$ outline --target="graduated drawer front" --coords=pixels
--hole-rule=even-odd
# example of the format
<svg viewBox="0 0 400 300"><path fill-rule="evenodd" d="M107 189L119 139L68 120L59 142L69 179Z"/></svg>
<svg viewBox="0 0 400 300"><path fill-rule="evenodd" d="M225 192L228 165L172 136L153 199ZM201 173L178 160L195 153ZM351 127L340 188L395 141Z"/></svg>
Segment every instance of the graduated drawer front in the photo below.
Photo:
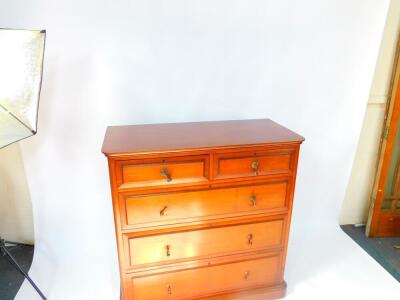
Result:
<svg viewBox="0 0 400 300"><path fill-rule="evenodd" d="M207 155L203 155L201 156L196 156L174 157L150 159L138 160L117 161L117 183L119 187L125 188L164 186L179 184L189 184L199 182L207 181L208 179L209 160Z"/></svg>
<svg viewBox="0 0 400 300"><path fill-rule="evenodd" d="M121 215L126 216L124 227L133 226L142 226L161 225L209 218L214 216L242 213L249 213L270 210L286 209L286 199L288 187L288 181L278 181L254 185L237 187L210 189L198 191L184 192L164 193L156 195L134 196L121 196L122 202L122 206L127 211Z"/></svg>
<svg viewBox="0 0 400 300"><path fill-rule="evenodd" d="M263 286L279 283L279 276L280 258L278 254L274 256L226 264L168 273L136 278L131 279L130 284L131 294L129 300L147 300L180 299L202 298L211 294L234 291L247 288Z"/></svg>
<svg viewBox="0 0 400 300"><path fill-rule="evenodd" d="M247 177L256 177L277 174L286 174L290 173L293 167L293 155L294 151L291 149L278 149L280 150L257 151L235 152L230 153L216 154L214 157L214 170L213 179L219 179L240 178Z"/></svg>
<svg viewBox="0 0 400 300"><path fill-rule="evenodd" d="M284 218L257 223L218 227L216 228L196 230L149 236L129 238L129 250L130 264L135 267L146 264L159 263L166 263L177 260L186 260L206 256L216 256L243 251L272 248L281 246L284 223Z"/></svg>

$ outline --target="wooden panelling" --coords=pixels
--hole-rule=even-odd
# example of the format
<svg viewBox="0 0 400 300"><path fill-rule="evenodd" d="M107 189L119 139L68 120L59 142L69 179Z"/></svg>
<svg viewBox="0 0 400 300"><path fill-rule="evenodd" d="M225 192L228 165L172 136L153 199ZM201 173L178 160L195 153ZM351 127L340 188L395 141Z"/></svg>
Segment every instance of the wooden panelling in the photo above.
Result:
<svg viewBox="0 0 400 300"><path fill-rule="evenodd" d="M388 212L382 211L380 217L376 233L377 236L384 237L400 236L400 214L396 212Z"/></svg>

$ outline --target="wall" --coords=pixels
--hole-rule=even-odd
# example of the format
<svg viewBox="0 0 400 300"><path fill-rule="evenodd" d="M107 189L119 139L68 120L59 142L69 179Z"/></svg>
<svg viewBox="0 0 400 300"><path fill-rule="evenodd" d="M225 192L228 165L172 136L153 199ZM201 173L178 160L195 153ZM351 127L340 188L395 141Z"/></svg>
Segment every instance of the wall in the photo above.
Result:
<svg viewBox="0 0 400 300"><path fill-rule="evenodd" d="M0 150L0 236L7 240L20 242L24 243L33 244L34 237L31 200L27 182L20 148L18 144L14 144Z"/></svg>
<svg viewBox="0 0 400 300"><path fill-rule="evenodd" d="M379 153L379 147L386 104L390 96L390 83L392 75L392 69L396 51L398 40L400 36L400 1L396 0L392 0L390 5L375 71L369 98L367 105L362 128L358 143L357 150L353 164L351 175L346 191L346 195L343 204L340 220L340 224L365 224L367 220L370 203L370 198L376 171L376 166Z"/></svg>
<svg viewBox="0 0 400 300"><path fill-rule="evenodd" d="M107 125L270 117L305 136L307 140L301 150L292 232L288 258L287 275L291 293L299 299L322 299L332 288L329 272L323 270L328 266L337 271L335 289L339 291L345 286L357 295L398 296L400 286L340 231L338 220L361 126L389 1L360 0L252 1L211 0L91 1L5 0L0 15L0 27L47 28L47 43L38 136L23 142L22 147L32 198L35 221L36 244L34 261L30 273L50 299L63 300L97 299L104 300L119 299L119 285L116 249L106 160L100 152L103 136ZM35 293L25 283L16 299L35 299ZM372 274L367 282L375 282L365 291L366 274ZM315 278L311 285L306 284L308 278Z"/></svg>

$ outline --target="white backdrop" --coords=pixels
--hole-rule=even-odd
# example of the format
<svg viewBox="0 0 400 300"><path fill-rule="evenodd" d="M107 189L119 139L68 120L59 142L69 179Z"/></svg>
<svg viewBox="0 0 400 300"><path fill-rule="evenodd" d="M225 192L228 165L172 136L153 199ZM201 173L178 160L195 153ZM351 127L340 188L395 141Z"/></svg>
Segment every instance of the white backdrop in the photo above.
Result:
<svg viewBox="0 0 400 300"><path fill-rule="evenodd" d="M30 273L51 299L60 300L101 299L119 299L119 286L115 240L106 160L100 151L106 125L254 118L269 117L307 137L301 153L286 277L289 285L289 299L337 299L335 292L345 293L349 297L371 299L380 293L384 299L397 299L400 291L399 285L338 228L338 218L363 117L389 1L361 0L248 1L244 0L118 1L37 0L33 1L1 0L0 27L7 27L47 29L47 43L38 135L22 143L22 147L33 204L36 241L34 262ZM32 289L26 282L16 299L36 299Z"/></svg>

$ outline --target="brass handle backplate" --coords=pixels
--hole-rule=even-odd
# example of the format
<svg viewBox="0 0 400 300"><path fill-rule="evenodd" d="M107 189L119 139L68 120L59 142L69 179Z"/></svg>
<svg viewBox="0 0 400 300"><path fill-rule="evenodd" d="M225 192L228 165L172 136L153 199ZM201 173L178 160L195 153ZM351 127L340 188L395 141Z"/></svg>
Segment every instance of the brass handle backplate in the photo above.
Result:
<svg viewBox="0 0 400 300"><path fill-rule="evenodd" d="M253 234L249 234L248 237L248 244L251 245L253 244Z"/></svg>
<svg viewBox="0 0 400 300"><path fill-rule="evenodd" d="M172 181L171 174L170 176L169 172L167 168L162 168L160 171L161 175L165 177L167 181L168 182Z"/></svg>
<svg viewBox="0 0 400 300"><path fill-rule="evenodd" d="M259 173L259 164L258 160L256 160L252 162L251 166L252 170L253 168L254 176L257 176Z"/></svg>
<svg viewBox="0 0 400 300"><path fill-rule="evenodd" d="M170 245L167 245L166 248L166 254L169 258L170 254Z"/></svg>
<svg viewBox="0 0 400 300"><path fill-rule="evenodd" d="M164 216L165 215L165 211L166 211L168 207L166 206L164 206L160 211L160 216Z"/></svg>
<svg viewBox="0 0 400 300"><path fill-rule="evenodd" d="M251 194L250 199L252 203L252 207L256 207L257 202L257 198L256 195L252 195Z"/></svg>

